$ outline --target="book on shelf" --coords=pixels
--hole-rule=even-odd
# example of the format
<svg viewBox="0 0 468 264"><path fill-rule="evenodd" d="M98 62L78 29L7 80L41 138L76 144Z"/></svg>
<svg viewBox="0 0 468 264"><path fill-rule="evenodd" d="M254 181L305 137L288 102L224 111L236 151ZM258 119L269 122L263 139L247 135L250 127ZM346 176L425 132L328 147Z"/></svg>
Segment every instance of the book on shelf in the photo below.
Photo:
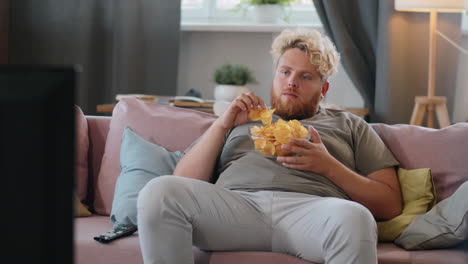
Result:
<svg viewBox="0 0 468 264"><path fill-rule="evenodd" d="M214 100L205 100L197 97L187 96L176 96L174 97L169 99L169 102L173 105L178 107L197 108L212 108L214 103Z"/></svg>
<svg viewBox="0 0 468 264"><path fill-rule="evenodd" d="M141 94L117 94L115 99L118 101L119 101L123 98L128 97L136 97L142 100L149 101L155 101L159 98L158 97L157 95Z"/></svg>
<svg viewBox="0 0 468 264"><path fill-rule="evenodd" d="M214 103L210 102L203 102L203 103L188 101L184 101L176 100L172 102L173 105L179 107L183 107L192 108L190 107L199 108L212 108Z"/></svg>
<svg viewBox="0 0 468 264"><path fill-rule="evenodd" d="M197 97L187 96L161 96L145 94L116 94L116 100L119 101L123 98L128 97L136 97L142 100L148 101L152 101L156 102L160 104L168 104L179 107L190 108L201 108L212 109L214 104L214 100L205 100Z"/></svg>

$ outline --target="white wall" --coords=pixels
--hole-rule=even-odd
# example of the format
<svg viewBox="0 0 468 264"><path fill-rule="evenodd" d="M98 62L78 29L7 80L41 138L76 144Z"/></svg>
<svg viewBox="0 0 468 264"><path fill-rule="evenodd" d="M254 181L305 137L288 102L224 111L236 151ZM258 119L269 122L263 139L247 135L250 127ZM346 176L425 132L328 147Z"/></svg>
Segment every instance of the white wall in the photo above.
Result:
<svg viewBox="0 0 468 264"><path fill-rule="evenodd" d="M248 88L269 103L270 99L270 89L273 76L273 61L269 52L273 40L277 33L265 32L214 32L192 31L182 31L179 60L178 95L184 95L190 88L194 88L200 91L205 99L213 99L213 92L215 85L211 78L215 68L225 63L244 64L251 68L259 83L257 84L249 84ZM364 102L347 75L344 69L340 67L338 73L329 80L331 85L328 93L325 102L331 104L336 104L345 107L364 107Z"/></svg>

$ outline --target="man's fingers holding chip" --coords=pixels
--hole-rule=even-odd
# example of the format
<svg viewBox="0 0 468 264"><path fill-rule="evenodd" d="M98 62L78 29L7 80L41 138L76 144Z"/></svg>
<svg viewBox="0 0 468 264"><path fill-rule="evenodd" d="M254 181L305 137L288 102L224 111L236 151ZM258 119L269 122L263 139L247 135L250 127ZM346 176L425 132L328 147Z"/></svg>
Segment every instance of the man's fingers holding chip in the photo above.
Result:
<svg viewBox="0 0 468 264"><path fill-rule="evenodd" d="M240 95L249 99L248 101L250 108L248 109L257 109L258 107L263 108L267 107L266 106L262 99L254 94L253 92L250 92Z"/></svg>
<svg viewBox="0 0 468 264"><path fill-rule="evenodd" d="M248 93L244 93L238 96L235 100L235 101L244 103L240 107L241 109L245 111L249 111L252 109L256 109L260 103L261 106L261 99L253 94L254 93L250 92Z"/></svg>
<svg viewBox="0 0 468 264"><path fill-rule="evenodd" d="M236 107L237 107L243 111L248 111L247 105L246 104L242 99L240 96L239 97L233 100L232 105Z"/></svg>
<svg viewBox="0 0 468 264"><path fill-rule="evenodd" d="M265 105L263 101L252 93L248 93L240 95L234 99L220 118L219 123L225 128L229 128L243 124L249 121L249 113L254 109L261 109L257 107L259 106L264 107Z"/></svg>
<svg viewBox="0 0 468 264"><path fill-rule="evenodd" d="M248 102L249 110L252 109L256 109L258 105L258 97L253 94L252 92L249 92L241 95L244 96L249 100L247 100Z"/></svg>
<svg viewBox="0 0 468 264"><path fill-rule="evenodd" d="M240 95L240 101L241 99L243 103L244 102L245 105L247 110L250 111L253 107L255 99L248 95L244 93L245 94Z"/></svg>

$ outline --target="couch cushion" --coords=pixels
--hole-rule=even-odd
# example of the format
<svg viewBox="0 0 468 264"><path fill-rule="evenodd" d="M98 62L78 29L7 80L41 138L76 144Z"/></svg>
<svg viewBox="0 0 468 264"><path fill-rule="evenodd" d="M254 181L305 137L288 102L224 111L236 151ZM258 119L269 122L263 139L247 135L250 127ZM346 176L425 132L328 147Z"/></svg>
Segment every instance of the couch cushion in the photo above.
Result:
<svg viewBox="0 0 468 264"><path fill-rule="evenodd" d="M102 159L104 152L105 144L109 130L111 118L110 116L86 116L88 123L89 146L88 159L88 170L89 174L88 193L88 197L87 199L88 205L93 205L94 197L94 191L98 177Z"/></svg>
<svg viewBox="0 0 468 264"><path fill-rule="evenodd" d="M88 152L89 146L88 127L86 118L80 107L75 105L75 160L74 164L75 176L75 191L80 201L84 201L87 197L88 173Z"/></svg>
<svg viewBox="0 0 468 264"><path fill-rule="evenodd" d="M147 141L142 138L128 126L124 131L121 147L120 159L121 167L121 173L117 179L112 206L111 219L114 224L118 223L125 224L137 225L137 210L136 205L139 192L150 180L162 175L171 175L177 163L183 155L180 151L171 152L159 145Z"/></svg>
<svg viewBox="0 0 468 264"><path fill-rule="evenodd" d="M398 178L401 188L403 204L402 213L399 215L387 221L377 222L378 232L378 237L379 241L391 242L400 235L416 216L426 213L434 204L435 198L434 188L430 169L425 168L410 170L399 168L398 171Z"/></svg>
<svg viewBox="0 0 468 264"><path fill-rule="evenodd" d="M448 248L461 243L468 238L468 204L467 200L468 194L468 181L459 187L453 195L439 203L427 213L416 217L398 238L395 243L407 249L415 250L424 249Z"/></svg>
<svg viewBox="0 0 468 264"><path fill-rule="evenodd" d="M440 129L432 129L423 127L408 125L389 125L388 124L372 124L373 127L396 158L400 162L400 166L405 169L430 168L432 173L437 195L437 201L440 201L450 196L464 182L468 180L468 139L468 123L459 123Z"/></svg>
<svg viewBox="0 0 468 264"><path fill-rule="evenodd" d="M134 97L122 99L114 108L101 165L99 174L94 191L94 208L97 214L110 215L116 180L120 172L120 158L119 158L121 143L124 127L129 126L144 139L162 146L171 151L181 151L185 149L209 127L216 117L215 115L193 110L161 105L151 102L141 100Z"/></svg>

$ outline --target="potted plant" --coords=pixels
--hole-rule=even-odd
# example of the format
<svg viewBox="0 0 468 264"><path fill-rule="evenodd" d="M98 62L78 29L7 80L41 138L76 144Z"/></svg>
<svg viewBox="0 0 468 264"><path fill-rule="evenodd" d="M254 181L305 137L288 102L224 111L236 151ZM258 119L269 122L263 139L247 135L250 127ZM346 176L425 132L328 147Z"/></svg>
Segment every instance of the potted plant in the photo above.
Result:
<svg viewBox="0 0 468 264"><path fill-rule="evenodd" d="M240 9L244 10L249 7L252 7L252 9L255 21L259 23L277 23L283 16L284 7L289 5L296 0L242 0L238 7Z"/></svg>
<svg viewBox="0 0 468 264"><path fill-rule="evenodd" d="M214 108L214 112L218 115L222 114L229 103L241 94L249 91L249 89L245 86L249 83L257 83L257 82L251 70L247 66L238 64L239 65L231 64L227 63L214 70L213 78L216 85L214 92L215 101Z"/></svg>

